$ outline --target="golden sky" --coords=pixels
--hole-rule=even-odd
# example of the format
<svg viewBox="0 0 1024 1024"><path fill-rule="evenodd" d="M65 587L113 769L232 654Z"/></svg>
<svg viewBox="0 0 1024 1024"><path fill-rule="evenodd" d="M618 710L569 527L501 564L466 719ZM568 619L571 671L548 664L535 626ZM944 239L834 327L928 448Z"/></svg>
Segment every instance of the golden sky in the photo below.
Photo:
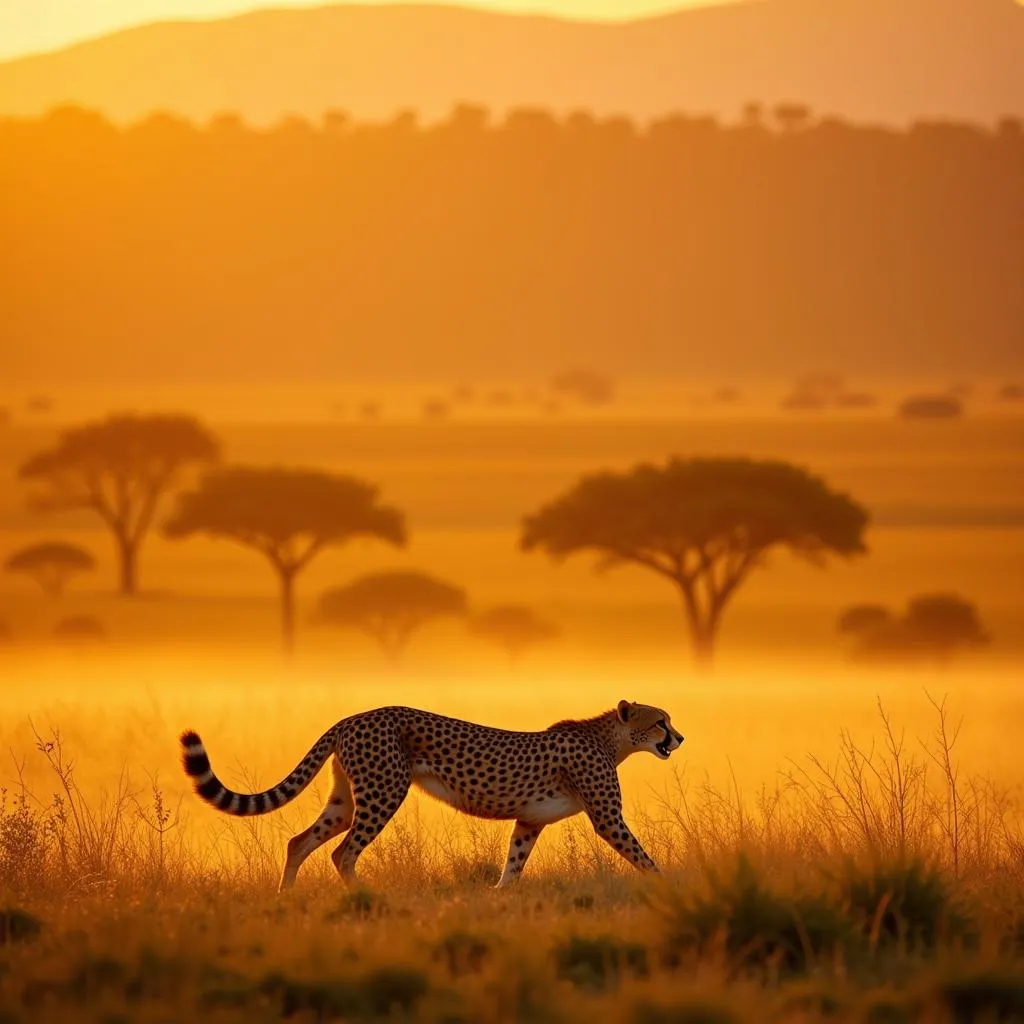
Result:
<svg viewBox="0 0 1024 1024"><path fill-rule="evenodd" d="M305 0L278 0L265 4L254 4L245 0L0 0L0 60L62 47L71 43L126 27L156 20L222 17L258 7L312 6ZM480 0L467 6L544 13L577 18L629 18L683 7L707 5L717 0ZM370 3L388 0L363 0Z"/></svg>

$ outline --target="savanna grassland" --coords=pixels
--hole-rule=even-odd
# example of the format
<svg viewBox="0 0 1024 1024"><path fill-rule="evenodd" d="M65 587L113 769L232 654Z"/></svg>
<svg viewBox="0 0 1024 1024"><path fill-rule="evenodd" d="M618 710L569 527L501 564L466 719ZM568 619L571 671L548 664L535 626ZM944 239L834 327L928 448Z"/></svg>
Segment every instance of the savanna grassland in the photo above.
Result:
<svg viewBox="0 0 1024 1024"><path fill-rule="evenodd" d="M593 415L461 410L427 422L415 412L431 391L408 398L409 415L389 415L401 399L380 390L338 398L347 411L314 413L266 415L224 400L202 410L231 462L315 466L368 478L408 516L410 543L404 551L367 541L323 553L300 578L297 652L291 660L280 655L275 580L262 558L224 542L148 538L141 555L139 597L116 597L110 537L85 512L39 518L14 479L17 465L55 436L57 416L18 417L0 432L1 551L41 538L71 538L94 553L98 568L55 599L15 576L0 577L3 793L0 830L0 1018L11 1021L358 1020L691 1022L793 1020L1024 1020L1024 842L1021 777L1024 538L1024 418L986 411L951 423L901 422L889 413L782 415L742 403L731 413L691 405L695 387L655 400L624 386L622 402ZM627 820L665 872L651 881L618 864L581 817L547 828L518 888L494 892L510 826L469 820L415 795L359 862L364 889L345 891L323 851L307 861L294 892L274 893L287 839L312 821L328 786L326 776L286 810L237 824L195 801L177 764L177 733L198 728L226 785L255 790L283 776L329 723L370 706L402 702L485 723L537 730L560 718L590 716L624 698L665 706L687 742L668 764L638 755L620 768ZM784 458L814 470L872 510L868 556L818 569L779 553L744 585L725 619L715 672L703 677L691 669L677 596L638 568L595 575L586 557L557 565L517 550L519 518L590 470L696 453ZM388 664L368 638L315 625L309 615L319 592L374 568L421 568L465 587L473 607L513 601L533 606L562 631L512 665L453 619L423 628L400 664ZM948 665L873 667L849 662L835 618L860 600L901 606L915 593L954 591L975 601L993 643ZM57 619L80 613L101 619L107 638L73 644L50 636ZM361 421L350 409L373 397L384 405L378 421Z"/></svg>

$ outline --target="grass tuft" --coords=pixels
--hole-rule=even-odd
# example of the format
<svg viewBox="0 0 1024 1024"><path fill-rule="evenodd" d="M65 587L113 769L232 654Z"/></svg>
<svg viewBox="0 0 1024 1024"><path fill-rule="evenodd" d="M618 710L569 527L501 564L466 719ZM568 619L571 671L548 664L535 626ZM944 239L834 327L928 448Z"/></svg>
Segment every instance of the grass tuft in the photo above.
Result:
<svg viewBox="0 0 1024 1024"><path fill-rule="evenodd" d="M625 942L611 936L604 935L595 937L573 936L554 947L554 954L557 976L561 979L570 981L577 987L599 990L616 985L622 976L645 977L649 974L648 951L642 944Z"/></svg>
<svg viewBox="0 0 1024 1024"><path fill-rule="evenodd" d="M767 884L745 855L739 854L733 874L723 877L713 871L707 871L705 891L682 892L670 890L654 904L662 917L664 950L670 961L717 956L733 971L770 970L784 976L807 972L824 960L832 960L854 947L855 929L827 894L788 894Z"/></svg>

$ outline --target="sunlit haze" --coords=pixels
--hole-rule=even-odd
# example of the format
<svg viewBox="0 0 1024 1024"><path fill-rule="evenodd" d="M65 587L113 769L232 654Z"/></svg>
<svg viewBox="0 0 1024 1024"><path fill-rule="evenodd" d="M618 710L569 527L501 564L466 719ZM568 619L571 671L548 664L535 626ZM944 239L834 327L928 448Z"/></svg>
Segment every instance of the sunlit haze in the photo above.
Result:
<svg viewBox="0 0 1024 1024"><path fill-rule="evenodd" d="M368 6L243 10L234 0L0 0L1 48L0 92L0 1022L269 1024L280 1020L462 1024L920 1024L1021 1019L1024 991L1024 583L1024 10L1010 0L756 0L648 19L658 0L497 0L486 7Z"/></svg>
<svg viewBox="0 0 1024 1024"><path fill-rule="evenodd" d="M316 6L299 0L280 0L272 4L257 5L231 0L113 0L103 3L91 3L78 0L6 0L0 7L0 60L52 49L128 27L154 21L221 18L256 9L306 8ZM490 10L535 13L563 17L595 20L637 18L674 9L709 5L731 0L486 0L475 4L464 4ZM389 0L366 0L370 3L385 3Z"/></svg>

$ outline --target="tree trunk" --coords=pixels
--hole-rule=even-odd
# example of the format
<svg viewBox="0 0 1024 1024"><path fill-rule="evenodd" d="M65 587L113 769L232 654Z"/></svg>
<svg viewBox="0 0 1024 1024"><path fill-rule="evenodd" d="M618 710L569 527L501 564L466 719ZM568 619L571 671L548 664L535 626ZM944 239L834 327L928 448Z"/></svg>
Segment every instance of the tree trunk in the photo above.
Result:
<svg viewBox="0 0 1024 1024"><path fill-rule="evenodd" d="M138 587L137 570L137 557L138 553L137 546L127 539L118 537L118 551L120 567L120 593L125 596L134 596L137 592Z"/></svg>
<svg viewBox="0 0 1024 1024"><path fill-rule="evenodd" d="M713 627L702 625L695 629L691 630L692 642L692 650L695 670L701 673L708 673L712 671L714 659L715 637Z"/></svg>
<svg viewBox="0 0 1024 1024"><path fill-rule="evenodd" d="M694 668L699 673L709 673L713 666L715 642L719 617L709 609L705 612L701 608L697 596L691 588L681 585L683 604L689 630Z"/></svg>
<svg viewBox="0 0 1024 1024"><path fill-rule="evenodd" d="M282 644L284 653L290 657L294 651L294 571L287 570L280 572L281 611Z"/></svg>

